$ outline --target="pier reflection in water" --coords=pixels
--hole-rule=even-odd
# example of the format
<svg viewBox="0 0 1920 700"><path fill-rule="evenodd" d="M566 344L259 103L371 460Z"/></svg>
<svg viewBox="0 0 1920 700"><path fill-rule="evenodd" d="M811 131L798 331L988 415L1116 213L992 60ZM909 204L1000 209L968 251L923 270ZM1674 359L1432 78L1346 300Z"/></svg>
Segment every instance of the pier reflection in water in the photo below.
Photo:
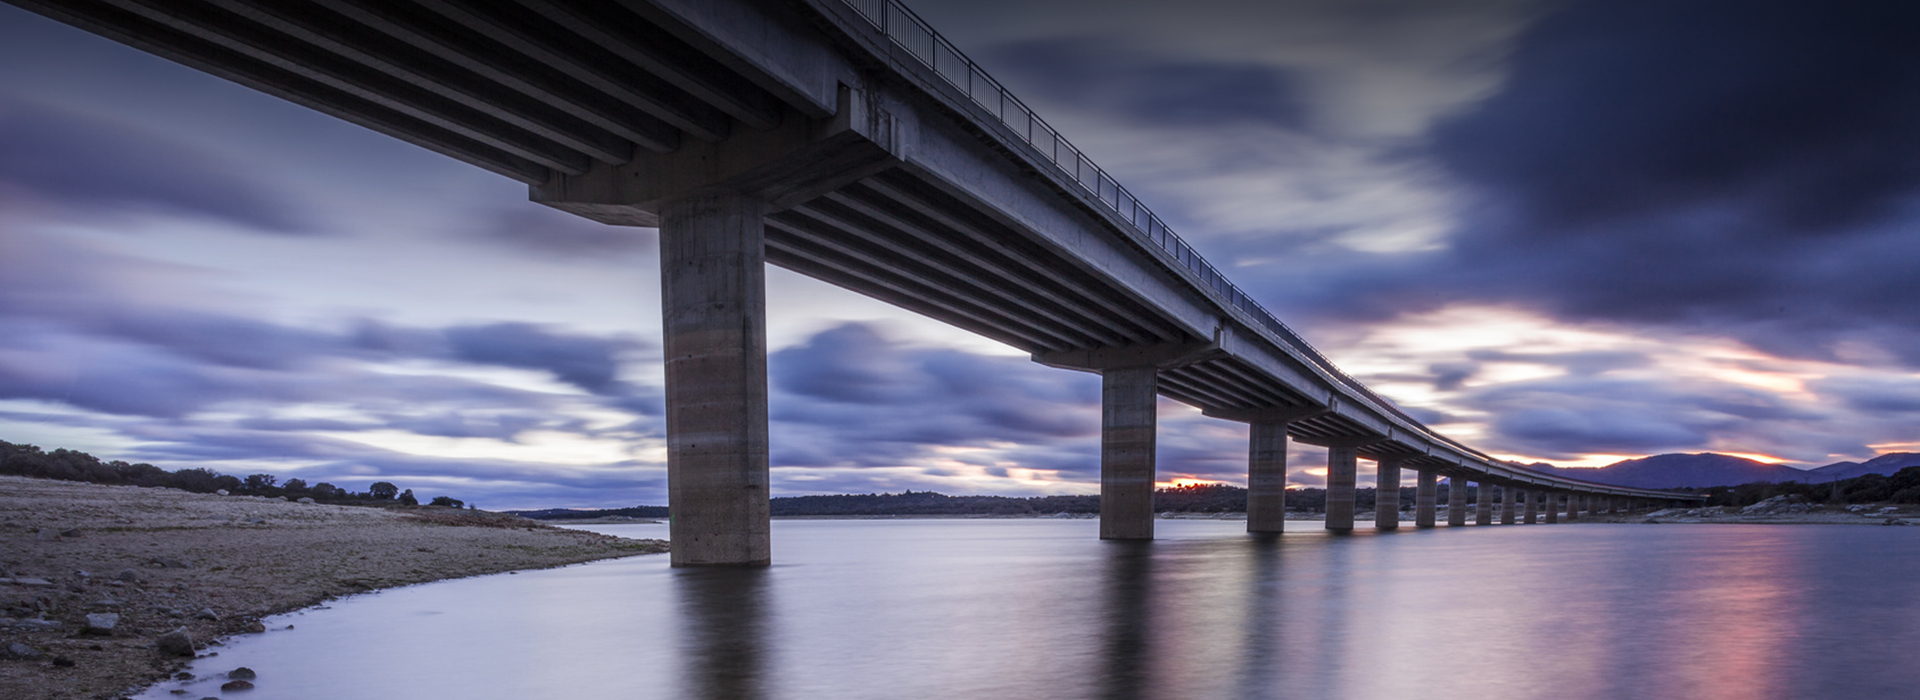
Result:
<svg viewBox="0 0 1920 700"><path fill-rule="evenodd" d="M578 697L740 700L1040 697L1143 700L1260 698L1312 700L1499 697L1505 700L1831 698L1907 697L1920 676L1903 651L1920 644L1920 531L1874 527L1569 525L1326 535L1308 528L1279 537L1249 537L1234 522L1166 521L1154 543L1098 542L1089 521L776 521L780 564L765 570L671 569L657 556L414 587L340 601L328 609L274 621L298 629L240 638L193 668L202 677L245 664L261 672L257 698ZM593 527L632 536L663 536L664 526ZM169 699L177 683L158 686L143 697Z"/></svg>

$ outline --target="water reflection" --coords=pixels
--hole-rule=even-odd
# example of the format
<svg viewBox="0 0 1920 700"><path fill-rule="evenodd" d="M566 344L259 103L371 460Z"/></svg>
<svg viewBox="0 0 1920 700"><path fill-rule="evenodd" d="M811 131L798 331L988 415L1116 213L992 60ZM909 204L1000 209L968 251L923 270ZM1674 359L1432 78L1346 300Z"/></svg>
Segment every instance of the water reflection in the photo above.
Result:
<svg viewBox="0 0 1920 700"><path fill-rule="evenodd" d="M1101 641L1103 662L1099 679L1099 697L1105 700L1136 700L1147 698L1153 677L1153 630L1152 609L1154 562L1154 543L1146 541L1106 541L1099 544L1106 553L1104 588L1106 629Z"/></svg>
<svg viewBox="0 0 1920 700"><path fill-rule="evenodd" d="M713 567L675 570L674 584L679 597L680 626L688 637L683 652L684 684L688 697L703 700L761 700L767 697L766 682L767 599L770 571L762 568Z"/></svg>
<svg viewBox="0 0 1920 700"><path fill-rule="evenodd" d="M1285 620L1280 607L1285 598L1280 586L1281 564L1281 537L1277 534L1255 534L1249 536L1247 543L1249 567L1245 582L1245 600L1248 607L1245 619L1235 697L1248 699L1270 697L1279 684L1281 634Z"/></svg>

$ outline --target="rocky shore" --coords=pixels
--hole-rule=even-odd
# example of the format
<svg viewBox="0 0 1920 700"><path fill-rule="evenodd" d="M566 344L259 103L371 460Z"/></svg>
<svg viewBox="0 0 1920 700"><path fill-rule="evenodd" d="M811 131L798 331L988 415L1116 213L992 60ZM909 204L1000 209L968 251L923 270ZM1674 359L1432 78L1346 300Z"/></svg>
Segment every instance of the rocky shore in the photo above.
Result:
<svg viewBox="0 0 1920 700"><path fill-rule="evenodd" d="M401 585L667 551L664 541L628 539L557 528L511 516L433 507L394 509L324 505L244 496L203 495L168 489L109 486L0 476L0 699L116 698L180 671L185 661L230 635L262 631L261 617L304 608L338 596Z"/></svg>

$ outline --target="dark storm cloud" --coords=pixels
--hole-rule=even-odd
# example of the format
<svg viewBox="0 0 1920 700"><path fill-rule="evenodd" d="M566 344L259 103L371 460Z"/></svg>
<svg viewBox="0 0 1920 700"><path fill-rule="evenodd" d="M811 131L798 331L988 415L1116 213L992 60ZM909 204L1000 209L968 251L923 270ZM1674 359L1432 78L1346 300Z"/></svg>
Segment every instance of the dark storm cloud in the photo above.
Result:
<svg viewBox="0 0 1920 700"><path fill-rule="evenodd" d="M467 362L546 371L563 381L598 395L615 391L620 354L641 347L638 341L554 333L528 323L500 323L488 325L452 327L444 331L454 359Z"/></svg>
<svg viewBox="0 0 1920 700"><path fill-rule="evenodd" d="M1868 336L1920 363L1912 341L1920 335L1920 239L1910 234L1920 215L1920 46L1920 4L1873 2L1766 2L1605 0L1570 4L1526 30L1511 58L1512 76L1496 95L1432 131L1432 154L1483 195L1447 254L1426 256L1411 264L1437 268L1412 285L1385 285L1368 299L1336 301L1319 312L1369 317L1380 311L1426 308L1448 300L1518 301L1570 320L1660 324L1738 337L1768 352L1801 357L1829 357L1835 341Z"/></svg>
<svg viewBox="0 0 1920 700"><path fill-rule="evenodd" d="M0 103L0 189L15 189L92 213L153 211L219 219L261 232L302 235L313 230L290 211L290 205L242 174L249 169L153 133L86 115L16 102Z"/></svg>
<svg viewBox="0 0 1920 700"><path fill-rule="evenodd" d="M1295 78L1285 70L1255 63L1226 63L1173 59L1141 52L1116 41L1086 38L1074 39L1052 38L1003 44L988 49L982 57L1021 79L1026 94L1044 94L1051 103L1069 104L1150 125L1188 128L1248 122L1295 130L1305 125L1306 113Z"/></svg>
<svg viewBox="0 0 1920 700"><path fill-rule="evenodd" d="M1867 414L1882 416L1920 413L1920 379L1905 377L1899 378L1875 377L1871 378L1832 378L1813 382L1810 387L1821 394L1833 396L1852 408Z"/></svg>
<svg viewBox="0 0 1920 700"><path fill-rule="evenodd" d="M980 446L992 443L1019 443L1022 467L1084 469L1083 461L1046 454L1051 446L1097 438L1099 397L1097 377L1043 368L1022 358L981 356L952 350L911 348L883 337L867 324L850 323L816 334L808 342L773 353L769 359L770 383L777 392L772 409L776 466L897 466L938 446Z"/></svg>

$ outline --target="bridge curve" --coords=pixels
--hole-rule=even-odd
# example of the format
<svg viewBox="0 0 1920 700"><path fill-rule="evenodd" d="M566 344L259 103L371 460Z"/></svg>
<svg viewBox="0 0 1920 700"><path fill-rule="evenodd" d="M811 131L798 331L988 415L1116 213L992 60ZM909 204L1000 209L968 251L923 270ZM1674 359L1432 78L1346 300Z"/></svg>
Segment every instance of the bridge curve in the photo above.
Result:
<svg viewBox="0 0 1920 700"><path fill-rule="evenodd" d="M1529 470L1489 456L1426 427L1345 373L1207 262L1111 176L897 0L297 0L7 0L22 7L528 183L532 200L605 223L660 227L666 329L669 462L676 564L763 563L769 560L763 263L772 263L915 311L1028 351L1040 363L1103 375L1102 537L1151 538L1155 396L1168 396L1219 418L1251 423L1249 530L1281 529L1288 439L1329 448L1329 530L1351 529L1356 460L1375 460L1383 483L1399 484L1401 469L1418 471L1416 525L1434 525L1438 477L1450 478L1450 524L1464 524L1466 480L1479 484L1475 521L1489 524L1497 489L1504 523L1568 513L1699 497L1601 484ZM1377 527L1396 526L1398 491L1381 489Z"/></svg>

